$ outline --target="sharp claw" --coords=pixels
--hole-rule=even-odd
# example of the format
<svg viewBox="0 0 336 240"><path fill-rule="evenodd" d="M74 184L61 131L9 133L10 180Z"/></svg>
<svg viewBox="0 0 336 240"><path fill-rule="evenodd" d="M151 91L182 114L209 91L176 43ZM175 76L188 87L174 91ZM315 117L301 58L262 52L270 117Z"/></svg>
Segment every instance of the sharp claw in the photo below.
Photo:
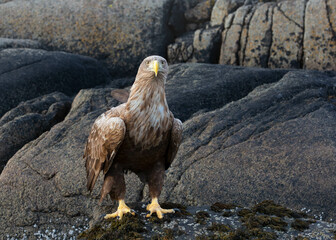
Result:
<svg viewBox="0 0 336 240"><path fill-rule="evenodd" d="M172 209L174 210L174 214L176 212L181 212L181 210L177 208Z"/></svg>

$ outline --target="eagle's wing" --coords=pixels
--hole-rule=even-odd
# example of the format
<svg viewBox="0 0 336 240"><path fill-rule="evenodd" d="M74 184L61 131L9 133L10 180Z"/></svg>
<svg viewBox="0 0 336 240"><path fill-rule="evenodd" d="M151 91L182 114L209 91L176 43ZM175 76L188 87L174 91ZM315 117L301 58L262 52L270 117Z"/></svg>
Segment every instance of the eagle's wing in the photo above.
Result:
<svg viewBox="0 0 336 240"><path fill-rule="evenodd" d="M175 118L173 123L170 140L166 156L165 164L165 168L166 170L169 168L175 157L179 147L182 139L182 135L183 127L182 122L178 119Z"/></svg>
<svg viewBox="0 0 336 240"><path fill-rule="evenodd" d="M113 158L114 158L125 136L126 128L124 121L120 117L120 111L124 104L123 104L104 113L97 118L93 125L85 147L84 158L86 160L87 184L87 189L91 191L93 188L101 170L106 174L113 162Z"/></svg>

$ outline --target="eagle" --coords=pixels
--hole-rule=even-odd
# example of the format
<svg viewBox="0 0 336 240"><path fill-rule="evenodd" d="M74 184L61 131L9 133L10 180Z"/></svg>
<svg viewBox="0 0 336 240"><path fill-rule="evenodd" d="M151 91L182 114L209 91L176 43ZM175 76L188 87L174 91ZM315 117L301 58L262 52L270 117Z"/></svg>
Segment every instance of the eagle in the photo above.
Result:
<svg viewBox="0 0 336 240"><path fill-rule="evenodd" d="M145 58L140 65L134 83L131 88L129 96L126 102L103 113L94 122L85 146L84 155L87 178L87 188L91 193L101 170L104 174L104 180L100 196L100 204L108 193L112 200L118 200L118 207L115 213L106 214L104 218L122 218L124 214L129 213L134 215L134 211L125 204L125 194L126 190L124 173L128 171L134 172L143 181L148 184L151 203L146 206L149 212L145 217L149 217L154 213L161 219L165 213L173 213L174 209L162 209L158 201L164 182L165 171L169 168L175 157L182 139L182 122L173 115L168 106L165 94L165 84L169 69L167 61L163 57L154 55Z"/></svg>

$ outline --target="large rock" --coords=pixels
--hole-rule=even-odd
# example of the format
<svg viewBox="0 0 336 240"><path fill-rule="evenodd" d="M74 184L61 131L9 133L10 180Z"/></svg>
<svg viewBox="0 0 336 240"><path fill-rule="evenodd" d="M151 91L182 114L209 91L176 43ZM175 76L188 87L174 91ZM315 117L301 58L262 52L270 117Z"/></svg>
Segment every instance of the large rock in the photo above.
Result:
<svg viewBox="0 0 336 240"><path fill-rule="evenodd" d="M336 73L326 74L315 72L289 72L279 82L258 87L244 98L226 105L222 108L214 111L201 114L184 123L184 137L176 159L168 171L162 197L166 201L175 201L188 204L207 204L211 202L233 202L237 204L250 205L263 199L270 199L295 209L309 208L313 214L322 215L330 219L336 217L336 120Z"/></svg>
<svg viewBox="0 0 336 240"><path fill-rule="evenodd" d="M84 146L92 124L99 114L111 107L120 103L111 97L111 88L97 89L81 90L74 100L70 111L64 121L54 126L35 140L27 144L22 148L9 160L0 177L0 233L21 236L25 234L34 239L34 233L44 234L48 236L63 236L70 233L75 234L81 231L93 217L100 217L97 213L104 212L97 204L97 199L100 189L102 178L98 181L92 196L86 191L86 176L82 157ZM287 71L283 70L275 71L267 69L246 69L239 67L203 64L183 64L172 66L166 88L169 105L175 116L185 120L197 112L215 109L245 96L254 88L259 85L278 81ZM127 176L127 201L140 201L147 197L143 184L132 174ZM103 206L111 204L110 200L106 199ZM55 229L54 234L50 229Z"/></svg>
<svg viewBox="0 0 336 240"><path fill-rule="evenodd" d="M58 1L48 0L41 0L29 1L22 0L18 1L11 1L1 4L0 11L1 20L0 25L0 37L23 38L38 40L43 44L54 49L90 56L103 60L113 73L126 74L130 71L135 72L144 57L155 54L164 56L171 37L171 32L168 26L169 15L173 0L144 1L125 0L121 1L106 0L102 1L74 1L62 0Z"/></svg>
<svg viewBox="0 0 336 240"><path fill-rule="evenodd" d="M59 93L53 93L20 104L15 108L5 114L0 120L0 175L4 166L10 157L16 152L25 144L37 138L44 132L49 130L54 125L63 120L70 109L71 103L71 99L63 94Z"/></svg>
<svg viewBox="0 0 336 240"><path fill-rule="evenodd" d="M34 49L19 49L5 49L0 52L0 117L10 109L17 106L22 101L27 100L56 91L62 92L68 95L74 94L83 88L87 88L102 84L110 80L110 76L107 70L98 61L93 58L60 52L49 52L44 50Z"/></svg>

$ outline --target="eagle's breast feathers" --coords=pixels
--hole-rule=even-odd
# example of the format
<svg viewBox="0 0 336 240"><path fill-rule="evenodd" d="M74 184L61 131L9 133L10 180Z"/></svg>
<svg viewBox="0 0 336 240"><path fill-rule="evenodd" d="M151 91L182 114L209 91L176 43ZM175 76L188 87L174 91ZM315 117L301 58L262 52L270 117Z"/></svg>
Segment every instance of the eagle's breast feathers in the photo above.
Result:
<svg viewBox="0 0 336 240"><path fill-rule="evenodd" d="M136 146L139 146L143 149L147 149L159 145L165 133L171 129L173 121L173 117L168 107L163 88L153 86L149 86L146 88L141 88L134 83L130 98L126 106L126 112L125 116L127 127L129 132L129 136L133 141Z"/></svg>

